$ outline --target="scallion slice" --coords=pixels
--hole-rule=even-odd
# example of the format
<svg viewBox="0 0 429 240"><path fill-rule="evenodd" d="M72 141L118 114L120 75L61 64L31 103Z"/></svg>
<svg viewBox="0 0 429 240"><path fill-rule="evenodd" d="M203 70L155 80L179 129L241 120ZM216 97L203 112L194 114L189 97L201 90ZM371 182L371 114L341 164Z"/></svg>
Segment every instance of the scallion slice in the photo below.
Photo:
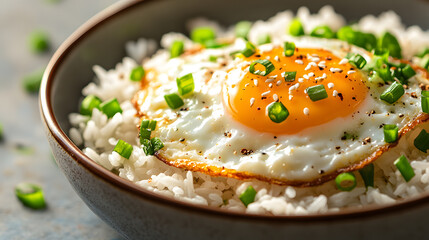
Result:
<svg viewBox="0 0 429 240"><path fill-rule="evenodd" d="M134 68L133 68L130 74L130 80L133 81L141 81L145 74L145 71L142 66L138 66Z"/></svg>
<svg viewBox="0 0 429 240"><path fill-rule="evenodd" d="M257 44L259 45L268 44L266 43L271 43L271 38L269 34L265 34L261 35L258 37Z"/></svg>
<svg viewBox="0 0 429 240"><path fill-rule="evenodd" d="M303 26L301 22L298 18L296 18L292 20L289 26L289 34L293 36L301 36L305 34Z"/></svg>
<svg viewBox="0 0 429 240"><path fill-rule="evenodd" d="M314 28L310 34L310 36L322 38L334 38L335 36L335 34L330 27L326 25L321 25L323 26L318 26Z"/></svg>
<svg viewBox="0 0 429 240"><path fill-rule="evenodd" d="M408 79L416 75L416 73L412 67L408 64L406 66L402 68L402 75L406 78L404 79Z"/></svg>
<svg viewBox="0 0 429 240"><path fill-rule="evenodd" d="M306 90L308 95L312 101L318 101L324 99L328 97L328 95L324 86L325 85L319 84L321 85L312 86L307 88Z"/></svg>
<svg viewBox="0 0 429 240"><path fill-rule="evenodd" d="M359 54L353 54L349 56L348 55L349 62L353 65L359 69L361 69L365 66L367 62L364 57L363 57Z"/></svg>
<svg viewBox="0 0 429 240"><path fill-rule="evenodd" d="M397 82L393 82L386 90L386 91L381 94L380 99L390 104L393 104L403 96L405 92L403 85Z"/></svg>
<svg viewBox="0 0 429 240"><path fill-rule="evenodd" d="M235 34L237 38L242 38L247 40L247 37L252 25L252 23L248 21L239 21L235 26Z"/></svg>
<svg viewBox="0 0 429 240"><path fill-rule="evenodd" d="M286 107L280 102L271 102L267 107L267 114L272 121L276 123L280 123L287 119L289 115L289 113Z"/></svg>
<svg viewBox="0 0 429 240"><path fill-rule="evenodd" d="M193 92L194 88L194 81L192 73L190 73L176 79L176 81L179 93L182 96Z"/></svg>
<svg viewBox="0 0 429 240"><path fill-rule="evenodd" d="M395 163L394 164L400 172L406 182L409 182L415 175L415 173L408 160L404 155L403 155L393 162Z"/></svg>
<svg viewBox="0 0 429 240"><path fill-rule="evenodd" d="M177 41L174 41L170 48L170 57L173 58L180 56L184 51L184 42L179 40L175 40Z"/></svg>
<svg viewBox="0 0 429 240"><path fill-rule="evenodd" d="M389 68L380 68L376 70L376 71L380 77L380 78L384 80L385 83L394 81Z"/></svg>
<svg viewBox="0 0 429 240"><path fill-rule="evenodd" d="M216 62L218 58L219 57L215 56L211 55L210 57L209 55L209 61L214 62Z"/></svg>
<svg viewBox="0 0 429 240"><path fill-rule="evenodd" d="M164 95L164 98L168 106L172 109L176 109L184 105L184 103L180 96L175 93L170 94Z"/></svg>
<svg viewBox="0 0 429 240"><path fill-rule="evenodd" d="M213 29L209 27L200 27L193 29L191 33L191 38L193 41L204 45L206 41L215 39L216 37L216 35Z"/></svg>
<svg viewBox="0 0 429 240"><path fill-rule="evenodd" d="M253 61L249 67L249 72L253 74L258 75L265 76L272 72L275 68L273 64L269 60L263 59L260 59ZM254 66L258 64L262 65L265 69L265 71L256 70Z"/></svg>
<svg viewBox="0 0 429 240"><path fill-rule="evenodd" d="M101 103L100 106L101 111L109 118L113 117L116 113L122 113L122 110L118 101L115 97L114 99Z"/></svg>
<svg viewBox="0 0 429 240"><path fill-rule="evenodd" d="M294 71L292 72L285 72L284 78L286 82L291 82L295 81L296 77L296 73L298 72Z"/></svg>
<svg viewBox="0 0 429 240"><path fill-rule="evenodd" d="M35 93L39 91L40 85L43 77L44 71L45 70L39 70L35 72L28 75L23 78L23 85L25 90L29 93Z"/></svg>
<svg viewBox="0 0 429 240"><path fill-rule="evenodd" d="M153 148L154 152L156 152L163 148L164 146L163 142L157 137L155 137L151 139L151 144Z"/></svg>
<svg viewBox="0 0 429 240"><path fill-rule="evenodd" d="M356 186L356 184L357 184L355 175L352 173L348 172L346 173L342 173L338 175L335 179L336 186L339 190L344 191L349 191L353 190Z"/></svg>
<svg viewBox="0 0 429 240"><path fill-rule="evenodd" d="M44 198L43 192L41 187L37 185L29 183L19 183L15 188L15 193L18 199L26 206L33 209L42 209L46 207L46 204Z"/></svg>
<svg viewBox="0 0 429 240"><path fill-rule="evenodd" d="M398 137L398 127L395 125L387 124L383 126L384 137L384 141L387 143L392 143L397 141Z"/></svg>
<svg viewBox="0 0 429 240"><path fill-rule="evenodd" d="M400 59L402 58L401 47L399 43L394 35L388 32L386 32L379 38L378 47L386 49L389 51L390 56Z"/></svg>
<svg viewBox="0 0 429 240"><path fill-rule="evenodd" d="M367 165L366 166L359 170L359 172L364 182L366 187L374 187L374 165L375 164L371 163Z"/></svg>
<svg viewBox="0 0 429 240"><path fill-rule="evenodd" d="M255 197L257 193L255 189L251 186L249 186L239 197L239 198L246 207L251 203L253 203L255 199Z"/></svg>
<svg viewBox="0 0 429 240"><path fill-rule="evenodd" d="M251 42L247 41L246 44L245 49L240 52L246 57L249 57L253 55L256 51L256 48Z"/></svg>
<svg viewBox="0 0 429 240"><path fill-rule="evenodd" d="M40 53L44 52L48 50L50 44L48 35L45 32L39 31L35 32L33 32L30 36L29 41L31 50L36 53Z"/></svg>
<svg viewBox="0 0 429 240"><path fill-rule="evenodd" d="M92 115L92 112L94 108L99 108L101 103L102 103L101 99L94 95L89 95L85 97L81 104L80 109L80 114L90 116Z"/></svg>
<svg viewBox="0 0 429 240"><path fill-rule="evenodd" d="M424 89L421 93L421 102L422 110L424 113L428 113L429 115L429 91L425 90Z"/></svg>
<svg viewBox="0 0 429 240"><path fill-rule="evenodd" d="M427 153L427 150L429 150L429 132L428 134L424 128L420 133L415 139L414 142L414 146L421 151L425 153Z"/></svg>
<svg viewBox="0 0 429 240"><path fill-rule="evenodd" d="M4 133L3 126L0 122L0 143L3 139L4 137Z"/></svg>
<svg viewBox="0 0 429 240"><path fill-rule="evenodd" d="M286 57L288 57L293 56L293 55L295 51L295 43L293 42L285 42L284 45L284 53Z"/></svg>
<svg viewBox="0 0 429 240"><path fill-rule="evenodd" d="M119 139L113 151L117 152L119 155L127 159L129 159L132 153L133 149L132 145L120 139Z"/></svg>
<svg viewBox="0 0 429 240"><path fill-rule="evenodd" d="M155 130L157 122L156 120L143 120L141 121L140 130L140 141L142 144L143 139L150 139L151 133L151 132Z"/></svg>
<svg viewBox="0 0 429 240"><path fill-rule="evenodd" d="M146 156L149 156L154 155L155 151L154 152L154 148L150 140L148 139L143 139L141 143L142 144L142 148Z"/></svg>

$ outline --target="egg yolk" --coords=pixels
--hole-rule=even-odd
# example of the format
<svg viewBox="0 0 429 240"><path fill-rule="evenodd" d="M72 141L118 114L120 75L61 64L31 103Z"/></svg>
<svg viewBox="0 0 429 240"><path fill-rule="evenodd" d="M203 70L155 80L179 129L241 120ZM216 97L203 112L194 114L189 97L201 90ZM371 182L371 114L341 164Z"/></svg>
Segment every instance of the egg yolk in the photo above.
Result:
<svg viewBox="0 0 429 240"><path fill-rule="evenodd" d="M243 57L244 61L252 62L258 59L267 59L274 65L275 69L265 76L257 75L249 72L249 65L241 67L241 71L246 72L241 80L230 81L230 78L225 81L223 92L223 99L224 105L233 118L245 125L258 131L276 134L294 134L311 127L315 127L341 117L349 116L358 110L359 106L365 99L368 93L368 89L361 74L348 62L337 57L329 51L322 49L296 48L293 56L285 57L283 48L279 47L267 52L258 51L248 58ZM267 106L276 101L281 102L289 112L289 116L283 121L279 123L274 122L269 118ZM312 101L305 89L317 85L323 85L328 97L317 101ZM295 80L285 81L285 72L296 72ZM256 63L255 70L266 71L262 65Z"/></svg>

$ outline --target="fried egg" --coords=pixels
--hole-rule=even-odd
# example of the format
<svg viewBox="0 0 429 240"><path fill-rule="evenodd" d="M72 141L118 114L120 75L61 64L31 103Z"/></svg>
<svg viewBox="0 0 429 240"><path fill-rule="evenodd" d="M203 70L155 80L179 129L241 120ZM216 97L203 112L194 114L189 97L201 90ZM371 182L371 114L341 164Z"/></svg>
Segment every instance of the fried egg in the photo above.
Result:
<svg viewBox="0 0 429 240"><path fill-rule="evenodd" d="M144 67L148 70L140 91L134 96L133 100L141 118L158 120L158 125L153 134L164 142L165 147L155 154L159 159L170 165L215 176L231 177L239 179L257 179L273 183L300 186L317 185L333 178L340 173L359 169L371 162L394 145L384 142L383 127L386 123L398 125L400 137L418 124L429 119L428 115L421 112L420 92L419 83L427 80L425 71L416 69L417 75L411 78L403 96L392 105L380 100L380 95L390 86L370 79L368 71L360 70L350 64L346 58L347 53L359 53L370 64L374 56L365 50L338 40L302 37L282 39L294 42L296 46L294 55L289 57L284 55L283 41L258 46L255 54L249 57L240 56L230 57L231 53L244 48L245 42L239 38L230 46L219 49L193 49L180 57L170 59L167 51L160 51L150 60L144 63ZM164 95L177 92L176 78L192 72L195 87L192 95L183 97L184 106L175 110L169 108L164 99ZM289 116L282 122L274 122L269 116L268 106L278 101L288 110ZM265 76L252 73L249 69L254 60L269 60L275 69ZM317 101L310 100L307 88L322 84L328 97ZM287 72L296 72L295 80L284 80ZM259 64L256 71L265 71Z"/></svg>

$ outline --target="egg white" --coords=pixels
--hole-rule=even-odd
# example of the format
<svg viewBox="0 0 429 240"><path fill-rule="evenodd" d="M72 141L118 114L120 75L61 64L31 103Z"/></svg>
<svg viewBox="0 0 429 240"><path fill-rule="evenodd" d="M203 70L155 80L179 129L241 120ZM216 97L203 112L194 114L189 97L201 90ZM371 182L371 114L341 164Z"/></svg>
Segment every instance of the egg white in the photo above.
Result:
<svg viewBox="0 0 429 240"><path fill-rule="evenodd" d="M388 104L380 100L379 96L388 86L381 87L376 83L369 82L367 73L361 72L365 82L370 88L368 97L354 114L345 118L339 118L328 123L307 129L293 135L276 135L255 131L234 120L227 112L222 103L222 83L232 84L241 79L245 73L240 69L248 63L239 58L232 59L229 53L243 49L243 40L237 40L231 46L221 49L209 49L177 58L169 59L169 54L165 51L160 51L150 60L144 63L145 69L150 69L147 78L148 86L139 93L140 105L138 110L148 118L158 120L158 126L153 135L162 139L165 146L159 153L166 159L186 159L193 162L259 175L269 179L275 179L287 182L302 181L312 181L339 169L361 161L373 153L381 146L385 145L382 124L395 124L401 129L421 112L419 83L425 78L419 74L409 80L409 86L404 96L394 104ZM345 57L348 50L362 55L370 63L371 53L338 40L320 39L305 37L300 39L292 39L298 47L324 48L341 58ZM193 95L184 98L185 104L181 110L171 110L166 104L163 96L177 91L176 78L193 72L195 87ZM357 135L357 139L340 140L345 132ZM262 46L268 50L282 42L275 42ZM219 56L216 62L209 61L209 56ZM411 97L411 93L415 93L417 98ZM243 154L251 150L250 154Z"/></svg>

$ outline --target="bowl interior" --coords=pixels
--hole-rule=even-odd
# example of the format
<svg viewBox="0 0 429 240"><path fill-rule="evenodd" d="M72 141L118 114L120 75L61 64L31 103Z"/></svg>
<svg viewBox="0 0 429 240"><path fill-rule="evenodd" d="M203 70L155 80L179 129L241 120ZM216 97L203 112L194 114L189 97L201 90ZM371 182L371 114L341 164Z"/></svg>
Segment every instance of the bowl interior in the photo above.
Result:
<svg viewBox="0 0 429 240"><path fill-rule="evenodd" d="M54 57L48 83L52 85L49 98L54 116L64 134L68 134L70 126L68 116L71 112L78 112L79 101L82 97L81 89L94 79L92 66L99 65L106 69L113 68L125 55L125 42L142 38L152 38L159 41L163 34L169 32L186 32L186 21L192 18L201 16L218 21L225 26L229 26L240 20L249 20L266 19L281 11L289 9L295 12L301 6L308 6L311 12L316 12L323 6L328 4L333 6L337 12L345 16L348 21L356 20L367 14L377 14L391 9L398 13L406 25L418 25L425 29L429 28L427 17L429 10L429 4L421 0L415 0L405 1L401 0L381 1L366 0L354 1L332 0L328 1L292 0L287 1L273 0L257 0L235 1L219 0L204 1L196 0L148 0L143 2L127 3L121 3L107 10L91 20L70 37L60 48Z"/></svg>

